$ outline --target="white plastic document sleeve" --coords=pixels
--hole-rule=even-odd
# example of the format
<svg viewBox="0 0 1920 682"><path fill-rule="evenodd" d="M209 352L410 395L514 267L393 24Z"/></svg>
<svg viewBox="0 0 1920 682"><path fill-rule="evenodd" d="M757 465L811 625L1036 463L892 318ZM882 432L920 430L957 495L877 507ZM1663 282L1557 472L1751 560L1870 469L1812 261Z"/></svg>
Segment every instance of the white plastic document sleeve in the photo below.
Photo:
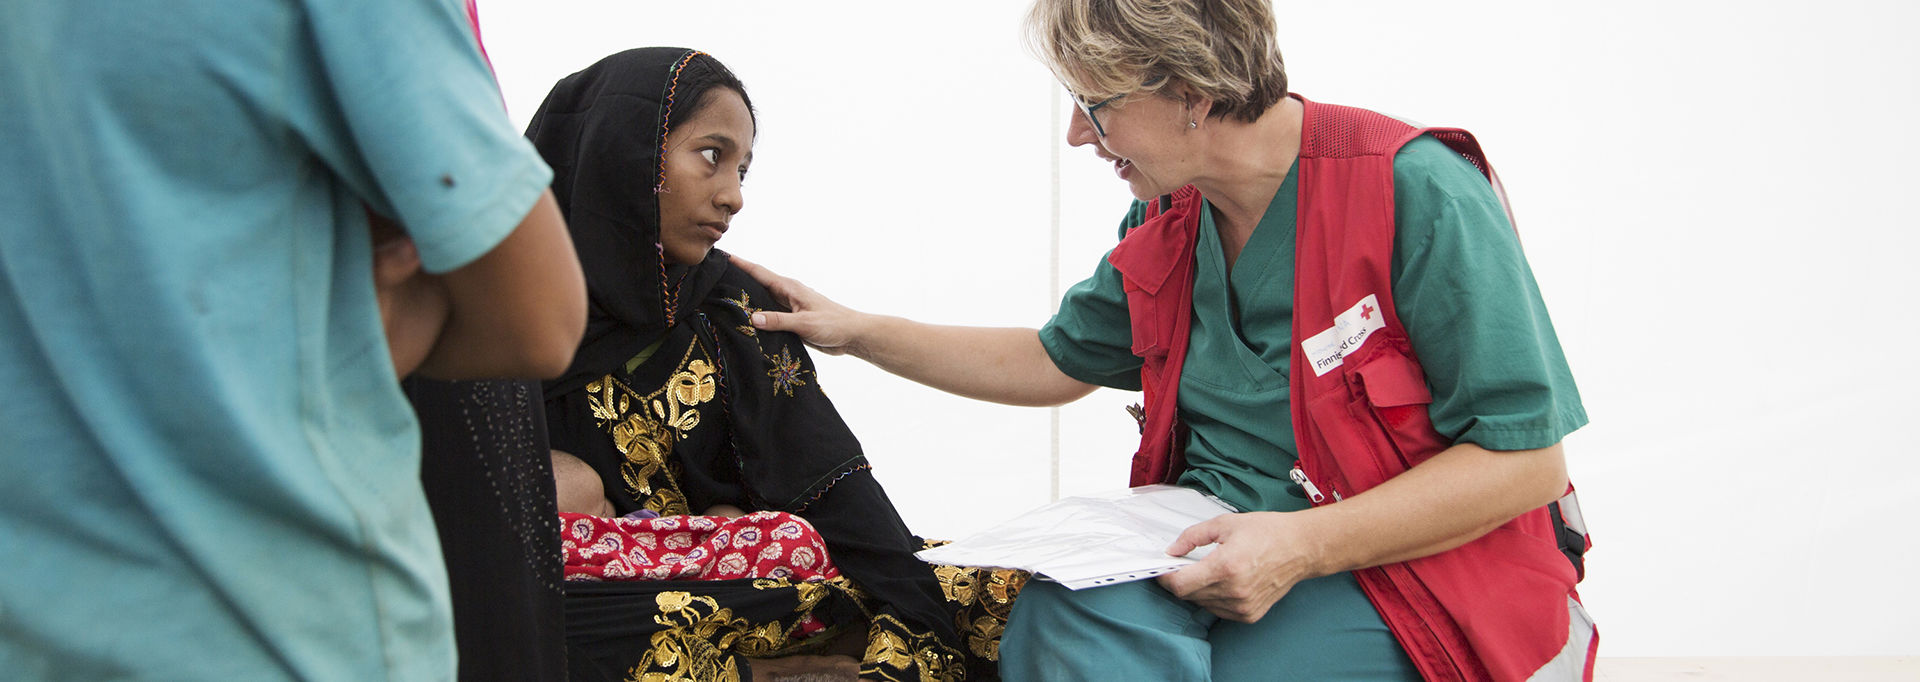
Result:
<svg viewBox="0 0 1920 682"><path fill-rule="evenodd" d="M1201 547L1181 558L1163 553L1187 527L1236 510L1225 502L1191 489L1169 485L1152 485L1106 493L1066 498L1031 511L958 542L918 552L916 556L929 563L1025 569L1075 590L1150 578L1198 561L1214 546Z"/></svg>

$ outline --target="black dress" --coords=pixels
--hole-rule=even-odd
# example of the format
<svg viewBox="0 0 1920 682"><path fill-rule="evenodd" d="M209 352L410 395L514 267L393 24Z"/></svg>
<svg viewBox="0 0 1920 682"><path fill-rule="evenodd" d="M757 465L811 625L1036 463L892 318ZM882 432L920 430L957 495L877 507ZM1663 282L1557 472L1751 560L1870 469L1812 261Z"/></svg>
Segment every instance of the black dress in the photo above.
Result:
<svg viewBox="0 0 1920 682"><path fill-rule="evenodd" d="M403 384L419 418L423 436L422 483L438 529L453 600L461 682L548 682L566 679L563 618L562 569L552 475L539 389L537 383L509 381L441 382L415 378Z"/></svg>

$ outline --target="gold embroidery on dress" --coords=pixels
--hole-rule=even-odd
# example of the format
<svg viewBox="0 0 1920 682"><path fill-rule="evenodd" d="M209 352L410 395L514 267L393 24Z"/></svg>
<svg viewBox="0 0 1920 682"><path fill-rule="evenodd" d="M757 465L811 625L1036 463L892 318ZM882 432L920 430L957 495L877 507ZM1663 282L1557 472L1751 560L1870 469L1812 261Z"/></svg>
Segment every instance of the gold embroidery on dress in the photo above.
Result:
<svg viewBox="0 0 1920 682"><path fill-rule="evenodd" d="M674 439L655 423L635 414L615 428L615 437L617 441L627 434L633 434L628 438L629 446L621 451L628 458L621 468L623 479L643 508L664 516L689 514L691 510L678 486L681 470L678 460L671 457Z"/></svg>
<svg viewBox="0 0 1920 682"><path fill-rule="evenodd" d="M862 657L862 679L874 678L898 682L917 680L921 682L959 682L966 674L957 652L947 647L930 633L915 632L892 615L878 614L870 618L869 644ZM899 678L894 671L918 675L912 678Z"/></svg>
<svg viewBox="0 0 1920 682"><path fill-rule="evenodd" d="M766 590L791 588L796 591L797 601L796 612L807 612L813 609L829 595L829 588L825 585L829 582L850 587L852 583L843 577L836 577L824 582L794 582L788 579L770 578L755 579L752 584L755 589Z"/></svg>
<svg viewBox="0 0 1920 682"><path fill-rule="evenodd" d="M609 375L601 379L590 382L586 388L593 418L604 428L607 422L616 420L629 409L629 402L626 395L614 391L612 375Z"/></svg>
<svg viewBox="0 0 1920 682"><path fill-rule="evenodd" d="M995 662L999 661L1000 643L1014 600L1031 575L1027 571L936 565L931 566L946 600L956 605L956 625L970 653L977 658ZM930 541L922 544L926 548L944 545L945 541Z"/></svg>
<svg viewBox="0 0 1920 682"><path fill-rule="evenodd" d="M965 677L965 668L957 652L944 644L931 632L916 631L892 615L874 612L879 602L856 583L842 575L825 582L844 592L868 617L867 648L862 656L861 679L876 679L891 682L958 682Z"/></svg>
<svg viewBox="0 0 1920 682"><path fill-rule="evenodd" d="M589 405L597 424L610 433L617 451L625 457L621 470L623 480L643 508L665 515L683 515L691 513L684 495L679 489L680 466L673 454L676 443L686 438L700 423L698 406L717 397L717 385L714 366L707 358L693 357L700 344L691 343L679 364L681 368L670 377L663 387L645 396L610 374L587 385ZM635 403L648 406L648 410L634 410Z"/></svg>
<svg viewBox="0 0 1920 682"><path fill-rule="evenodd" d="M963 605L971 605L974 601L974 584L975 572L958 566L946 565L934 565L933 570L947 600Z"/></svg>
<svg viewBox="0 0 1920 682"><path fill-rule="evenodd" d="M976 574L974 582L976 600L971 606L961 608L958 620L962 634L971 653L979 658L996 662L1000 659L1000 645L1007 621L1018 593L1031 577L1029 572L1010 569L965 569ZM968 614L978 614L969 619Z"/></svg>
<svg viewBox="0 0 1920 682"><path fill-rule="evenodd" d="M692 360L670 378L664 400L654 399L650 401L654 415L677 432L678 437L682 439L699 424L700 413L693 408L712 399L716 393L716 383L713 366L705 360Z"/></svg>
<svg viewBox="0 0 1920 682"><path fill-rule="evenodd" d="M674 440L655 422L632 410L633 399L639 397L634 392L609 374L586 385L590 410L598 425L609 432L616 450L625 458L620 468L623 481L642 507L662 514L686 512L673 510L685 508L684 498L674 484L678 476L675 460L671 457ZM656 479L662 486L656 491Z"/></svg>
<svg viewBox="0 0 1920 682"><path fill-rule="evenodd" d="M787 655L823 646L832 636L822 632L803 640L793 640L794 624L814 613L833 595L852 600L868 617L862 666L862 678L899 682L959 682L967 673L962 657L929 633L914 631L892 615L872 613L877 604L851 580L842 576L820 582L795 582L784 579L754 579L751 586L763 590L792 590L796 601L789 617L776 617L758 624L721 606L715 598L682 591L666 591L655 596L656 615L651 620L665 629L649 636L649 647L625 674L629 682L677 682L689 680L739 680L741 675L740 658L768 658Z"/></svg>
<svg viewBox="0 0 1920 682"><path fill-rule="evenodd" d="M895 668L904 669L911 668L915 661L911 650L906 642L895 633L883 630L876 633L870 638L869 644L863 655L863 661Z"/></svg>
<svg viewBox="0 0 1920 682"><path fill-rule="evenodd" d="M656 595L656 605L660 612L653 620L664 628L650 637L651 650L629 671L629 680L636 682L666 682L686 680L737 681L741 679L736 658L725 654L741 633L751 629L745 620L734 617L730 609L721 608L712 597L696 597L686 592L670 591Z"/></svg>

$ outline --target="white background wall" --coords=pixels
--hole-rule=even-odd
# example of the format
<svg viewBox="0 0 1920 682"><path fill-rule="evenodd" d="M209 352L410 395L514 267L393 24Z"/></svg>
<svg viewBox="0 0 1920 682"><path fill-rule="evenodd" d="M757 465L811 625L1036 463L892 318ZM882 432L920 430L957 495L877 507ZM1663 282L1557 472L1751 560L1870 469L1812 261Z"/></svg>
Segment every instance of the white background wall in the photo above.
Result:
<svg viewBox="0 0 1920 682"><path fill-rule="evenodd" d="M1920 655L1920 587L1912 512L1920 483L1920 450L1907 435L1919 419L1920 361L1913 352L1916 236L1911 165L1920 148L1908 122L1920 98L1914 4L1889 2L1467 2L1448 5L1395 0L1376 3L1282 3L1279 32L1295 90L1322 99L1475 130L1508 185L1527 248L1593 421L1565 443L1597 543L1582 592L1603 630L1605 656ZM744 210L723 245L860 308L947 323L1036 326L1046 321L1063 288L1086 276L1112 242L1128 196L1107 165L1061 143L1067 103L1049 73L1022 48L1023 0L955 2L491 1L481 4L484 32L514 119L524 125L553 81L625 47L678 44L714 53L745 80L760 113L760 137ZM1121 408L1136 396L1107 390L1058 411L973 403L894 378L853 359L821 358L820 374L909 523L923 535L957 537L1062 494L1123 487L1135 429Z"/></svg>

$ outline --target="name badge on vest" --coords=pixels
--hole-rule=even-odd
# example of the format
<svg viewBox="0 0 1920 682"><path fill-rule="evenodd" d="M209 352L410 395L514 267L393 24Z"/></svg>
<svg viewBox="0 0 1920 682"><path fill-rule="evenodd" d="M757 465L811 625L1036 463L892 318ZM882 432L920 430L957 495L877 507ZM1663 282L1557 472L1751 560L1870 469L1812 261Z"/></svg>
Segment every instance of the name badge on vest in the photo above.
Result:
<svg viewBox="0 0 1920 682"><path fill-rule="evenodd" d="M1356 350L1376 331L1385 327L1375 295L1368 295L1353 307L1335 317L1333 326L1302 341L1300 345L1317 377L1342 365L1346 355Z"/></svg>

